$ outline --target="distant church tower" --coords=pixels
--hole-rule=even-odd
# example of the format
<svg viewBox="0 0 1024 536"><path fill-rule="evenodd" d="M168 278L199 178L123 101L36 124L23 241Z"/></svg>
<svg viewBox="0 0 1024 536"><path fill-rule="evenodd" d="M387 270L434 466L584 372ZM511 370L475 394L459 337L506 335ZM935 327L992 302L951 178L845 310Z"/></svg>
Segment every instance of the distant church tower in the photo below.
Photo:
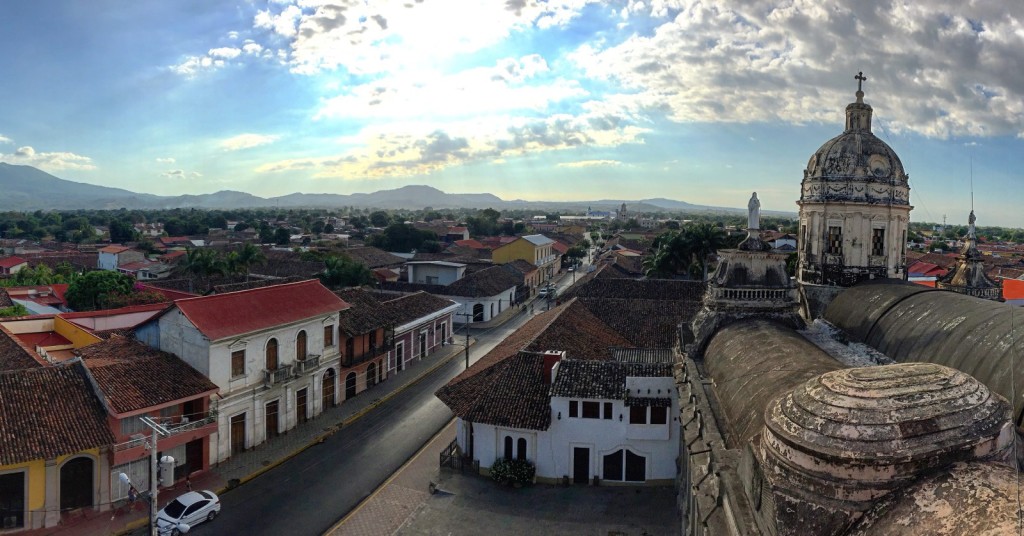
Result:
<svg viewBox="0 0 1024 536"><path fill-rule="evenodd" d="M799 234L797 278L804 288L806 312L816 318L838 288L848 287L868 279L906 277L906 236L910 213L908 177L899 158L891 148L871 132L872 107L864 102L861 84L867 78L858 72L856 101L847 105L845 131L821 146L811 157L804 172L799 205Z"/></svg>
<svg viewBox="0 0 1024 536"><path fill-rule="evenodd" d="M939 288L995 301L1001 301L1002 290L999 284L993 281L986 275L983 259L983 254L977 249L976 218L973 209L969 216L968 234L965 240L955 268L940 279L935 286Z"/></svg>

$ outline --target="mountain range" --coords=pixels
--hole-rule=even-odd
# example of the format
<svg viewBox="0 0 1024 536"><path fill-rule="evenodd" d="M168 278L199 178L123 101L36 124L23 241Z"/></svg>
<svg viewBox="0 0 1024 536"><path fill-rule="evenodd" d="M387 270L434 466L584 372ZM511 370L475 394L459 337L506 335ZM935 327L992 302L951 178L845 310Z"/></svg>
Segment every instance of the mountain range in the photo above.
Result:
<svg viewBox="0 0 1024 536"><path fill-rule="evenodd" d="M605 199L593 201L559 202L504 200L490 193L446 193L427 185L410 185L391 190L346 195L323 193L316 194L294 193L278 197L264 198L243 192L225 190L210 194L162 196L64 180L34 167L0 162L0 211L68 210L81 209L160 209L183 208L225 209L273 207L286 208L336 208L350 206L364 208L395 209L453 209L462 208L527 209L551 211L617 210L623 202L631 212L671 212L746 213L745 209L696 205L681 201L659 198L629 201ZM789 216L794 214L765 212L772 215Z"/></svg>

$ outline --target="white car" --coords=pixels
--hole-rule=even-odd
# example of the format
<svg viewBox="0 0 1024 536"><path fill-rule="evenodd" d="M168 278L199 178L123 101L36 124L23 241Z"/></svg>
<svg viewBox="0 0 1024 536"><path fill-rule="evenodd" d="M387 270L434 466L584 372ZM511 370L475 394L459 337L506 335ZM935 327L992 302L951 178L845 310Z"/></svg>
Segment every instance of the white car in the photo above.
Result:
<svg viewBox="0 0 1024 536"><path fill-rule="evenodd" d="M200 491L190 491L178 497L169 503L157 513L159 533L175 536L179 535L178 525L183 523L192 526L205 521L212 521L219 513L221 509L221 504L217 495L211 491L204 490Z"/></svg>

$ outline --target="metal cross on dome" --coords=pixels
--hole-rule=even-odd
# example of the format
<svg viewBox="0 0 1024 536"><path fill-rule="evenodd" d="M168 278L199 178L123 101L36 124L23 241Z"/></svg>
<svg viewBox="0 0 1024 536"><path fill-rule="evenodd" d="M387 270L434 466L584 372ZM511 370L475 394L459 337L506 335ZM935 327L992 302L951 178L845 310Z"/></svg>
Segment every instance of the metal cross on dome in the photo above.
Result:
<svg viewBox="0 0 1024 536"><path fill-rule="evenodd" d="M859 81L858 82L858 92L862 91L862 82L867 80L867 77L864 76L862 71L861 70L854 78Z"/></svg>

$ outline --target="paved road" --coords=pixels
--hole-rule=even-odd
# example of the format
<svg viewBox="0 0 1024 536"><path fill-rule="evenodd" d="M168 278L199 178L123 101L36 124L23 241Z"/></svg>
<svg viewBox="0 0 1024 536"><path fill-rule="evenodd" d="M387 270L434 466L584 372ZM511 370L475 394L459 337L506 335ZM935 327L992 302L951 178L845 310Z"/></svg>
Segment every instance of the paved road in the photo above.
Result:
<svg viewBox="0 0 1024 536"><path fill-rule="evenodd" d="M221 516L213 522L201 524L190 531L190 535L244 534L249 535L320 535L340 519L388 478L451 419L452 412L432 394L465 368L464 358L456 357L419 381L400 392L344 429L264 474L223 495ZM521 315L497 328L472 332L477 341L471 349L471 359L475 361L527 320L525 315Z"/></svg>

